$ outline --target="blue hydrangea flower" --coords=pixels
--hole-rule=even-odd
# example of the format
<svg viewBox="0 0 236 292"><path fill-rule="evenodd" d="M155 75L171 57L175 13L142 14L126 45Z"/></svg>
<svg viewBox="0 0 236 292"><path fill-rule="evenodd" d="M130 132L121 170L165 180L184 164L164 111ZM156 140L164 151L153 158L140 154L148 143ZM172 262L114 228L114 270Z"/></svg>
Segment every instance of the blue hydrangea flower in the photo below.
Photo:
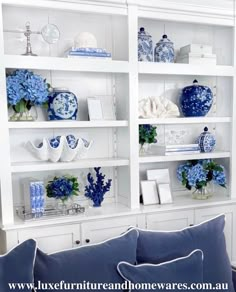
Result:
<svg viewBox="0 0 236 292"><path fill-rule="evenodd" d="M9 105L15 105L22 100L30 101L31 105L40 105L48 101L48 87L46 81L39 75L33 73L33 72L26 70L15 70L11 75L7 77L7 85L6 83L8 100Z"/></svg>
<svg viewBox="0 0 236 292"><path fill-rule="evenodd" d="M182 164L178 166L177 171L177 179L182 182L183 178L183 173L185 173L187 177L188 173L188 170L189 172L190 166L187 164Z"/></svg>
<svg viewBox="0 0 236 292"><path fill-rule="evenodd" d="M200 163L195 164L193 167L189 169L187 176L188 184L192 187L196 187L198 182L206 182L207 180L207 175L208 171L206 171Z"/></svg>
<svg viewBox="0 0 236 292"><path fill-rule="evenodd" d="M214 183L219 184L217 185L225 186L226 184L226 177L225 173L224 168L225 167L221 166L223 170L224 171L218 171L214 170L213 173L213 179Z"/></svg>
<svg viewBox="0 0 236 292"><path fill-rule="evenodd" d="M59 178L51 182L50 186L50 190L54 198L60 199L58 198L69 197L71 194L72 196L73 188L73 182L67 179L62 177L63 178Z"/></svg>

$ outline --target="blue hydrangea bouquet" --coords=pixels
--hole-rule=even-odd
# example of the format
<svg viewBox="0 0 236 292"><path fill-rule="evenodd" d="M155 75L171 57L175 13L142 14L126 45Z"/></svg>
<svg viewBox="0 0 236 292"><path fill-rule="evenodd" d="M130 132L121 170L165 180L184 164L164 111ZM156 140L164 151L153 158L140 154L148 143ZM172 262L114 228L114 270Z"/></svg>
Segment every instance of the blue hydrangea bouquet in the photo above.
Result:
<svg viewBox="0 0 236 292"><path fill-rule="evenodd" d="M32 106L37 105L41 105L45 104L48 100L49 86L50 85L46 83L46 79L44 79L39 75L35 74L32 72L27 70L23 70L19 69L14 71L13 73L7 76L6 81L8 105L13 108L14 112L10 119L14 121L21 120L25 120L32 121L34 118L30 114L30 110Z"/></svg>
<svg viewBox="0 0 236 292"><path fill-rule="evenodd" d="M189 190L194 189L193 198L198 199L206 199L212 195L212 191L211 193L207 188L210 182L212 182L217 185L224 187L226 187L226 179L225 170L223 166L210 159L206 160L201 160L189 161L184 164L179 165L177 169L177 177L180 182Z"/></svg>
<svg viewBox="0 0 236 292"><path fill-rule="evenodd" d="M52 198L54 198L58 200L61 200L62 203L64 203L70 198L74 196L78 196L79 194L79 187L78 178L73 176L63 176L59 177L54 177L54 179L48 182L47 186L46 187L47 197Z"/></svg>

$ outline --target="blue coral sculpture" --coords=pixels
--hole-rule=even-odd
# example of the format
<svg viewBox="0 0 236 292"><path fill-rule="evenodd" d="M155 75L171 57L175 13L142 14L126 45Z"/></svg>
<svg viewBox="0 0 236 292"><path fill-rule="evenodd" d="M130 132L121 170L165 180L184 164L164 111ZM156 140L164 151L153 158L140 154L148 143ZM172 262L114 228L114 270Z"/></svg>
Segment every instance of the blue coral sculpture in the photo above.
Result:
<svg viewBox="0 0 236 292"><path fill-rule="evenodd" d="M89 198L93 201L93 206L96 207L100 207L102 202L104 199L104 197L105 193L109 191L111 186L112 179L107 179L109 180L105 183L104 181L105 177L100 171L101 167L95 167L94 169L96 173L96 183L91 173L88 173L87 177L88 183L88 184L85 188L85 196Z"/></svg>

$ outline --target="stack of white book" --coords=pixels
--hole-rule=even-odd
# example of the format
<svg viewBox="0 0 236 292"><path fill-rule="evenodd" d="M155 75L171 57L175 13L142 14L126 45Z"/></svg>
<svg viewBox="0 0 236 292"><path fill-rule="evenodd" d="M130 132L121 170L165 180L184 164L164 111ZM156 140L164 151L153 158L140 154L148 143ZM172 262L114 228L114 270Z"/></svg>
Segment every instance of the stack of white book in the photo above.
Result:
<svg viewBox="0 0 236 292"><path fill-rule="evenodd" d="M177 63L200 64L216 65L216 54L213 54L213 50L212 46L208 45L198 44L191 44L180 48L179 55L178 53L177 59Z"/></svg>
<svg viewBox="0 0 236 292"><path fill-rule="evenodd" d="M165 148L165 155L169 156L172 155L181 155L196 154L200 153L200 149L198 144L183 144L181 145L166 145Z"/></svg>
<svg viewBox="0 0 236 292"><path fill-rule="evenodd" d="M111 59L111 53L106 52L106 50L101 48L81 48L71 47L65 52L65 56L69 58L87 58L106 59Z"/></svg>

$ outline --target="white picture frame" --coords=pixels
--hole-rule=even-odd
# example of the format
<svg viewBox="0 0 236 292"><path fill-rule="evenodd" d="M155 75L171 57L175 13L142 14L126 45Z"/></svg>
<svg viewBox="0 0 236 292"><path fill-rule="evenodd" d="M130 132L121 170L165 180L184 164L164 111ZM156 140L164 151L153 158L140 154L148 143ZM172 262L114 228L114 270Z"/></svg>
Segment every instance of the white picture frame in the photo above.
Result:
<svg viewBox="0 0 236 292"><path fill-rule="evenodd" d="M156 181L151 181L145 180L147 181L141 181L141 190L143 201L143 205L147 205L160 204L160 202L157 189Z"/></svg>
<svg viewBox="0 0 236 292"><path fill-rule="evenodd" d="M156 181L158 192L159 196L160 204L169 204L173 203L173 200L170 187L170 184L166 183L159 183Z"/></svg>
<svg viewBox="0 0 236 292"><path fill-rule="evenodd" d="M170 182L170 180L169 169L156 169L152 170L147 170L147 179L150 180L154 180L158 183L169 184Z"/></svg>
<svg viewBox="0 0 236 292"><path fill-rule="evenodd" d="M88 109L89 119L90 121L99 120L103 120L103 115L101 101L99 98L93 97L88 97L87 99Z"/></svg>
<svg viewBox="0 0 236 292"><path fill-rule="evenodd" d="M101 95L99 96L95 96L95 98L98 98L100 100L102 109L103 119L104 120L116 120L116 117L114 103L113 96L107 95Z"/></svg>

